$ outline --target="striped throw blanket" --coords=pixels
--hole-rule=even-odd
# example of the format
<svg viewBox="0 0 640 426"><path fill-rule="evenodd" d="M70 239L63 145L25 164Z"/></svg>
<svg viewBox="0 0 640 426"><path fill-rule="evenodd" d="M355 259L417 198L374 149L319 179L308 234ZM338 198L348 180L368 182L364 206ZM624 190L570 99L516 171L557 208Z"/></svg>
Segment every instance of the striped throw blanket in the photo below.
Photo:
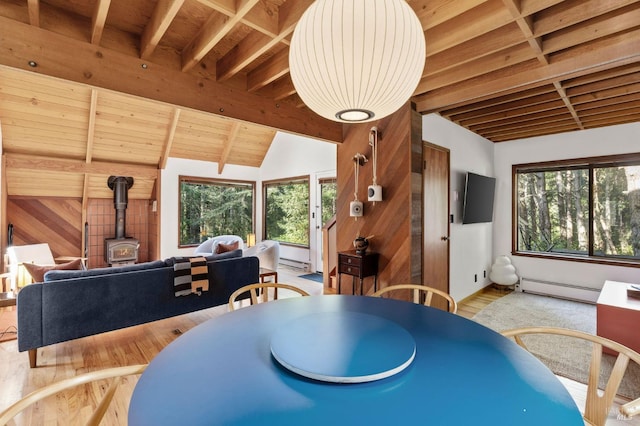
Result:
<svg viewBox="0 0 640 426"><path fill-rule="evenodd" d="M208 291L209 287L209 283L207 273L207 265L205 257L176 257L174 265L174 288L175 296L185 296L194 293L200 295L204 291Z"/></svg>

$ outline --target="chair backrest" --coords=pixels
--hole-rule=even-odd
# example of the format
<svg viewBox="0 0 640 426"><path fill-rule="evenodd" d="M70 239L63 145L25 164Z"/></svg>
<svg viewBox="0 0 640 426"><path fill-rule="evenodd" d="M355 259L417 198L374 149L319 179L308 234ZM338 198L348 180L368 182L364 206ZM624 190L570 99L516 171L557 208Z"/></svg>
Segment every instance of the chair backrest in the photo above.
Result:
<svg viewBox="0 0 640 426"><path fill-rule="evenodd" d="M587 387L586 403L583 418L592 425L601 426L605 425L613 401L630 359L640 366L640 354L633 350L619 343L606 338L577 330L555 327L525 327L502 331L503 336L513 338L521 347L527 348L521 336L535 334L548 334L564 336L586 340L592 343L592 350ZM616 360L603 392L598 391L603 346L619 353ZM630 417L640 412L640 398L619 407L621 414Z"/></svg>
<svg viewBox="0 0 640 426"><path fill-rule="evenodd" d="M264 283L259 283L247 285L240 288L233 293L232 294L229 299L229 311L235 310L235 303L240 296L245 293L249 292L250 301L251 305L260 303L260 297L264 303L269 300L269 289L273 289L273 300L278 300L278 289L284 289L293 291L298 293L302 296L309 296L309 293L295 286L287 284L268 282Z"/></svg>
<svg viewBox="0 0 640 426"><path fill-rule="evenodd" d="M34 391L24 397L0 413L0 425L4 425L29 406L47 397L77 386L101 380L109 379L113 379L109 388L86 424L89 425L98 425L104 416L121 381L121 377L141 374L147 366L146 364L121 367L116 367L99 370L86 373L50 384ZM62 419L58 419L58 423L64 423Z"/></svg>
<svg viewBox="0 0 640 426"><path fill-rule="evenodd" d="M427 306L432 306L433 295L436 295L444 299L447 303L448 309L447 307L448 312L455 313L457 312L457 302L448 294L438 289L423 285L417 284L397 284L395 285L387 286L373 293L372 297L380 297L384 294L400 290L413 290L413 302Z"/></svg>

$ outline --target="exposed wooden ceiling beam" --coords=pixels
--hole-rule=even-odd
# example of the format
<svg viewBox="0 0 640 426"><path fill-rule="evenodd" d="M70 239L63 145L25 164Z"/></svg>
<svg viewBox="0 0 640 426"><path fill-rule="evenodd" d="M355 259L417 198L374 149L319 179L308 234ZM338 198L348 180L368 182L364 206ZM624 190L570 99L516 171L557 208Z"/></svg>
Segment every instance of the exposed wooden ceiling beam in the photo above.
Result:
<svg viewBox="0 0 640 426"><path fill-rule="evenodd" d="M217 77L219 81L224 81L230 78L242 70L253 61L269 51L275 46L280 43L292 34L298 21L304 12L313 2L313 0L298 0L294 2L287 2L280 10L280 31L278 35L274 37L270 37L257 33L250 34L237 45L226 55L217 62ZM292 7L291 3L296 3Z"/></svg>
<svg viewBox="0 0 640 426"><path fill-rule="evenodd" d="M616 33L636 27L640 21L640 8L636 5L630 5L619 15L602 17L591 20L583 25L570 27L558 31L548 36L544 37L543 48L545 54L548 54L566 49L581 43L585 43L598 38L616 34Z"/></svg>
<svg viewBox="0 0 640 426"><path fill-rule="evenodd" d="M28 5L29 21L31 25L38 27L40 26L40 13L39 0L28 0Z"/></svg>
<svg viewBox="0 0 640 426"><path fill-rule="evenodd" d="M91 30L91 44L99 45L101 40L108 12L110 6L111 0L97 0L94 7L94 11L92 19Z"/></svg>
<svg viewBox="0 0 640 426"><path fill-rule="evenodd" d="M562 86L561 83L556 81L557 82L553 82L554 86L556 89L562 100L565 104L568 110L571 114L575 121L579 129L584 129L580 119L565 90Z"/></svg>
<svg viewBox="0 0 640 426"><path fill-rule="evenodd" d="M435 54L427 56L425 64L425 71L422 78L461 65L469 63L481 57L503 51L508 48L522 44L522 34L516 23L510 23L471 40L464 42L453 47Z"/></svg>
<svg viewBox="0 0 640 426"><path fill-rule="evenodd" d="M592 72L596 72L640 61L640 51L637 47L640 43L640 30L636 30L619 37L609 37L584 47L578 47L566 55L559 55L554 57L549 65L538 65L517 71L507 68L456 84L446 88L436 90L417 97L416 104L419 112L426 112L440 109L445 106L476 100L486 99L491 96L538 85L548 84L559 79L575 78ZM581 49L586 49L582 55Z"/></svg>
<svg viewBox="0 0 640 426"><path fill-rule="evenodd" d="M240 127L240 123L237 122L233 122L230 129L227 137L224 143L223 151L218 162L218 174L222 174L224 168L227 162L230 153L236 140Z"/></svg>
<svg viewBox="0 0 640 426"><path fill-rule="evenodd" d="M119 163L101 162L95 161L89 164L82 160L62 159L57 159L49 157L41 156L18 154L5 154L7 167L15 170L20 169L75 173L101 174L112 175L128 175L146 179L155 179L157 176L157 167L137 164L128 165L123 163Z"/></svg>
<svg viewBox="0 0 640 426"><path fill-rule="evenodd" d="M513 65L533 59L537 57L528 44L523 43L519 46L510 48L503 51L484 56L473 61L465 63L449 69L438 74L431 75L422 79L416 90L417 93L422 93L446 86L494 71L502 69L506 66Z"/></svg>
<svg viewBox="0 0 640 426"><path fill-rule="evenodd" d="M271 83L289 73L289 48L284 48L248 74L247 79L247 91L255 91Z"/></svg>
<svg viewBox="0 0 640 426"><path fill-rule="evenodd" d="M105 48L101 48L56 34L9 19L0 16L0 38L3 42L0 46L0 64L16 68L48 75L97 87L101 87L150 99L266 126L327 141L342 142L342 124L321 118L309 110L296 108L261 96L243 91L186 73L153 64L143 69L143 61ZM32 59L39 65L34 69L27 64Z"/></svg>
<svg viewBox="0 0 640 426"><path fill-rule="evenodd" d="M226 15L231 16L236 12L236 0L197 0L198 2Z"/></svg>
<svg viewBox="0 0 640 426"><path fill-rule="evenodd" d="M457 15L453 18L435 27L428 29L425 34L427 42L426 47L427 56L449 49L457 45L470 40L481 35L500 28L507 22L513 21L513 18L509 12L499 0L489 0L468 11Z"/></svg>
<svg viewBox="0 0 640 426"><path fill-rule="evenodd" d="M607 13L638 2L638 0L567 0L554 7L543 11L536 15L536 20L533 29L537 37L542 36L586 21L596 16L603 15Z"/></svg>
<svg viewBox="0 0 640 426"><path fill-rule="evenodd" d="M231 17L223 15L214 12L200 30L196 36L184 49L182 53L182 70L187 71L192 68L241 21L244 16L257 4L259 0L239 0L239 4L237 9Z"/></svg>
<svg viewBox="0 0 640 426"><path fill-rule="evenodd" d="M175 134L181 111L179 108L174 108L172 115L171 123L168 125L167 134L165 140L163 151L159 163L159 169L163 170L166 166L171 150L174 139Z"/></svg>
<svg viewBox="0 0 640 426"><path fill-rule="evenodd" d="M451 19L460 14L477 7L488 0L458 0L454 1L446 0L408 0L407 3L412 7L421 23L424 30L431 28Z"/></svg>
<svg viewBox="0 0 640 426"><path fill-rule="evenodd" d="M246 14L241 20L242 23L268 36L275 36L278 32L278 14L277 9L270 4L265 2L260 2ZM200 3L220 13L232 17L236 12L235 0L196 0Z"/></svg>
<svg viewBox="0 0 640 426"><path fill-rule="evenodd" d="M159 0L155 8L151 19L142 33L140 45L141 58L148 58L153 52L164 34L182 6L185 0Z"/></svg>

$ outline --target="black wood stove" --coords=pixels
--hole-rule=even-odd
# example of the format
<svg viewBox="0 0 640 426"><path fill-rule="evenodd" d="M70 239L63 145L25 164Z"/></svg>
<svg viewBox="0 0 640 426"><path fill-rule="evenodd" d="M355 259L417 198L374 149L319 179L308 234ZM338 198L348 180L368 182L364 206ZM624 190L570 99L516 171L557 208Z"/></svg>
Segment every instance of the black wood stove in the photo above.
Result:
<svg viewBox="0 0 640 426"><path fill-rule="evenodd" d="M110 176L108 180L108 187L114 191L114 206L116 211L115 232L115 238L109 238L104 240L104 257L106 262L112 266L118 266L126 264L135 264L138 258L139 242L136 238L126 237L126 210L128 202L128 190L133 186L134 180L132 177L117 176Z"/></svg>

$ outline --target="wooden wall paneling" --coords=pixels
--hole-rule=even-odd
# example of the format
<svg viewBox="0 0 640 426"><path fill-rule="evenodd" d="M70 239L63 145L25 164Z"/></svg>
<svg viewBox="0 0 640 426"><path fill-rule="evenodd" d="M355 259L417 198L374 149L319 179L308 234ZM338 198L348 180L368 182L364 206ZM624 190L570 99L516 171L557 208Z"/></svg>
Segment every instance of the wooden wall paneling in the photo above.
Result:
<svg viewBox="0 0 640 426"><path fill-rule="evenodd" d="M82 236L81 217L82 203L80 199L46 198L41 199L33 197L9 197L7 205L7 222L14 224L14 245L20 245L42 243L48 243L54 257L63 256L81 256Z"/></svg>
<svg viewBox="0 0 640 426"><path fill-rule="evenodd" d="M409 102L397 112L379 121L345 126L345 141L337 147L337 180L338 190L337 213L337 251L353 250L352 241L358 235L366 236L374 235L369 250L380 253L378 285L382 287L397 283L421 282L422 258L421 223L422 219L421 204L422 195L421 170L422 143L421 138L421 120L419 114L412 110ZM383 188L383 202L374 203L367 201L367 187L372 183L373 165L369 143L369 131L375 125L381 134L378 147L378 182ZM364 215L357 220L349 215L349 204L354 198L354 166L353 158L356 153L362 153L370 160L360 169L358 199L364 203ZM372 292L373 280L368 277L365 281L365 294ZM351 293L350 279L344 279L342 288L344 293Z"/></svg>

